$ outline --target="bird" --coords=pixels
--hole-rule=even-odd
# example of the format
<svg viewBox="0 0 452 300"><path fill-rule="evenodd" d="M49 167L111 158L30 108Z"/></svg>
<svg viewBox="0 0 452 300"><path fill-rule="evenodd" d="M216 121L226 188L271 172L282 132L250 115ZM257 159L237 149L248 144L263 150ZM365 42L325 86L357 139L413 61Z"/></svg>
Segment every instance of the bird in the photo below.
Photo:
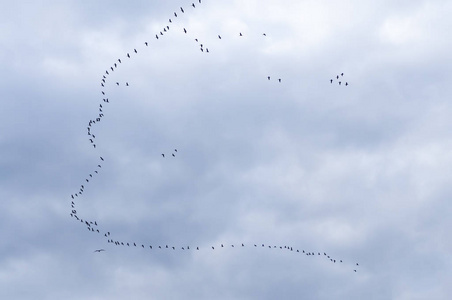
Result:
<svg viewBox="0 0 452 300"><path fill-rule="evenodd" d="M177 149L174 149L175 152L177 152Z"/></svg>
<svg viewBox="0 0 452 300"><path fill-rule="evenodd" d="M339 75L338 74L336 78L339 79Z"/></svg>
<svg viewBox="0 0 452 300"><path fill-rule="evenodd" d="M207 48L206 47L206 52L209 53L209 49Z"/></svg>
<svg viewBox="0 0 452 300"><path fill-rule="evenodd" d="M118 62L121 63L121 61L122 60L118 59Z"/></svg>
<svg viewBox="0 0 452 300"><path fill-rule="evenodd" d="M333 79L330 79L330 83L334 82L333 81Z"/></svg>
<svg viewBox="0 0 452 300"><path fill-rule="evenodd" d="M119 87L119 82L117 82L116 83Z"/></svg>
<svg viewBox="0 0 452 300"><path fill-rule="evenodd" d="M128 82L126 82L126 86L129 86Z"/></svg>
<svg viewBox="0 0 452 300"><path fill-rule="evenodd" d="M127 52L127 57L130 58L129 52L128 54Z"/></svg>
<svg viewBox="0 0 452 300"><path fill-rule="evenodd" d="M166 156L162 153L161 155L164 157Z"/></svg>
<svg viewBox="0 0 452 300"><path fill-rule="evenodd" d="M157 34L155 35L156 39L160 39L159 38Z"/></svg>
<svg viewBox="0 0 452 300"><path fill-rule="evenodd" d="M177 13L175 12L174 11L174 16L177 17Z"/></svg>
<svg viewBox="0 0 452 300"><path fill-rule="evenodd" d="M263 33L263 36L266 36L266 33Z"/></svg>
<svg viewBox="0 0 452 300"><path fill-rule="evenodd" d="M97 250L93 251L96 252L107 251L104 249L99 249Z"/></svg>
<svg viewBox="0 0 452 300"><path fill-rule="evenodd" d="M281 82L281 79L278 79L279 82Z"/></svg>
<svg viewBox="0 0 452 300"><path fill-rule="evenodd" d="M341 73L341 76L345 75L343 74L345 73Z"/></svg>
<svg viewBox="0 0 452 300"><path fill-rule="evenodd" d="M187 30L184 28L183 27L184 33L187 33Z"/></svg>
<svg viewBox="0 0 452 300"><path fill-rule="evenodd" d="M346 82L345 85L348 86L348 82Z"/></svg>
<svg viewBox="0 0 452 300"><path fill-rule="evenodd" d="M134 52L137 53L137 51L138 50L134 49Z"/></svg>
<svg viewBox="0 0 452 300"><path fill-rule="evenodd" d="M172 156L175 157L175 154L173 152Z"/></svg>
<svg viewBox="0 0 452 300"><path fill-rule="evenodd" d="M184 13L184 11L182 7L180 7L182 13Z"/></svg>
<svg viewBox="0 0 452 300"><path fill-rule="evenodd" d="M341 81L337 82L340 84L338 85L341 85Z"/></svg>
<svg viewBox="0 0 452 300"><path fill-rule="evenodd" d="M221 37L222 36L218 35L218 38L221 39Z"/></svg>
<svg viewBox="0 0 452 300"><path fill-rule="evenodd" d="M192 7L195 8L195 4L193 3L192 2Z"/></svg>
<svg viewBox="0 0 452 300"><path fill-rule="evenodd" d="M148 44L149 43L145 42L145 45L148 46Z"/></svg>
<svg viewBox="0 0 452 300"><path fill-rule="evenodd" d="M239 36L242 36L242 33L240 31Z"/></svg>
<svg viewBox="0 0 452 300"><path fill-rule="evenodd" d="M172 23L172 21L173 20L169 19L169 23Z"/></svg>
<svg viewBox="0 0 452 300"><path fill-rule="evenodd" d="M267 80L270 80L270 76L266 77L269 79Z"/></svg>

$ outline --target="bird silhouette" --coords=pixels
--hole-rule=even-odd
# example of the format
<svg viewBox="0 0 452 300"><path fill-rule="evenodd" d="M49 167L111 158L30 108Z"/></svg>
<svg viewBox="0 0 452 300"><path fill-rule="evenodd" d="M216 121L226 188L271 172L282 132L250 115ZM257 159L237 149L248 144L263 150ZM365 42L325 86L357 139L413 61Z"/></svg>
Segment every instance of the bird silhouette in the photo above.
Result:
<svg viewBox="0 0 452 300"><path fill-rule="evenodd" d="M182 7L180 7L182 13L184 13L184 11Z"/></svg>
<svg viewBox="0 0 452 300"><path fill-rule="evenodd" d="M96 252L107 251L104 249L99 249L97 250L93 251Z"/></svg>

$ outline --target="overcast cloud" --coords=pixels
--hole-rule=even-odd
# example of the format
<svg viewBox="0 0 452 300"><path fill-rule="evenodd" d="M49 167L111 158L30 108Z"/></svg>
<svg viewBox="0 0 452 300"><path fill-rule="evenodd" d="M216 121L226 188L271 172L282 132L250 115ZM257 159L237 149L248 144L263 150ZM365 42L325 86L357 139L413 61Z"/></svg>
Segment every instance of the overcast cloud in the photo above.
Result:
<svg viewBox="0 0 452 300"><path fill-rule="evenodd" d="M0 104L0 299L428 299L451 299L452 203L452 157L451 50L451 1L323 1L265 0L215 1L203 0L201 4L183 0L133 1L19 1L4 2L0 11ZM78 218L97 222L99 231L89 232L84 224L70 216L72 197L84 184L83 193L74 199ZM103 113L102 121L92 125L96 149L89 140L87 124ZM116 246L108 240L136 243L138 247ZM169 32L158 33L169 24Z"/></svg>

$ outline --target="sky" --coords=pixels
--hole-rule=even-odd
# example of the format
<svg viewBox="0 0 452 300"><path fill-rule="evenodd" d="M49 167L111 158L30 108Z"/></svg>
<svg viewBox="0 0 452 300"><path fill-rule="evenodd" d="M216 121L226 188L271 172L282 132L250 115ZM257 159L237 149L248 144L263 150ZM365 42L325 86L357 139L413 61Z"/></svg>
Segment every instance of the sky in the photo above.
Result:
<svg viewBox="0 0 452 300"><path fill-rule="evenodd" d="M81 1L3 1L0 13L0 229L0 299L447 299L452 295L451 179L452 175L452 109L451 1L338 1L252 0L191 2L185 0Z"/></svg>

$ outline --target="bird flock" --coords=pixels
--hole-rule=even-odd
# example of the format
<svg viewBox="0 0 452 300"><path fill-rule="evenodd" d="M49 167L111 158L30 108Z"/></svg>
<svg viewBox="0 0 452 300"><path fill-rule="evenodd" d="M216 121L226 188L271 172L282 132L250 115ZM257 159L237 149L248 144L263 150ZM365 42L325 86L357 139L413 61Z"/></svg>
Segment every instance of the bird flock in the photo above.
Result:
<svg viewBox="0 0 452 300"><path fill-rule="evenodd" d="M70 202L71 208L70 217L81 224L86 227L88 231L97 234L105 238L108 244L120 247L131 247L157 251L164 250L179 251L187 251L214 250L219 248L232 247L230 248L248 247L272 249L282 250L300 254L310 257L321 257L333 263L343 263L343 260L335 257L325 252L314 251L303 249L288 245L278 245L263 243L239 243L227 245L223 243L216 245L207 246L203 248L198 245L182 245L154 244L150 243L146 244L137 244L136 242L120 240L116 239L110 231L102 230L97 221L82 218L82 214L77 211L77 204L83 195L85 190L91 182L101 171L102 165L105 161L104 157L99 155L97 166L88 173L82 184L70 196ZM108 96L104 89L109 83L109 77L111 73L116 71L124 63L138 53L137 49L133 47L133 51L127 52L124 59L119 58L110 66L106 69L100 81L102 98L98 106L98 110L96 116L89 120L87 124L87 130L88 140L94 149L97 149L97 145L95 131L95 126L101 122L104 117L104 107L110 104ZM170 31L171 27L179 17L187 12L184 8L180 6L180 10L174 12L171 18L168 19L168 24L155 34L155 42L163 38ZM201 52L206 53L210 53L209 49L197 38L194 38ZM113 85L120 86L130 87L129 82L113 82ZM339 85L341 85L344 73L336 76ZM179 150L174 148L171 152L171 157L175 158ZM201 0L196 3L192 3L190 8L194 9L201 4ZM144 47L149 47L152 43L148 41L143 41ZM353 271L357 273L358 263L354 263ZM106 251L105 249L98 249L93 252L98 253ZM163 159L168 157L167 153L160 153ZM183 33L187 35L188 29L183 26ZM239 31L238 36L243 37L246 35ZM218 33L218 39L223 40L222 36ZM269 82L273 78L270 76L266 77ZM262 33L263 38L267 37L267 33ZM282 78L277 78L278 83L282 82ZM345 82L344 86L348 86L348 82ZM329 81L333 84L333 78Z"/></svg>

